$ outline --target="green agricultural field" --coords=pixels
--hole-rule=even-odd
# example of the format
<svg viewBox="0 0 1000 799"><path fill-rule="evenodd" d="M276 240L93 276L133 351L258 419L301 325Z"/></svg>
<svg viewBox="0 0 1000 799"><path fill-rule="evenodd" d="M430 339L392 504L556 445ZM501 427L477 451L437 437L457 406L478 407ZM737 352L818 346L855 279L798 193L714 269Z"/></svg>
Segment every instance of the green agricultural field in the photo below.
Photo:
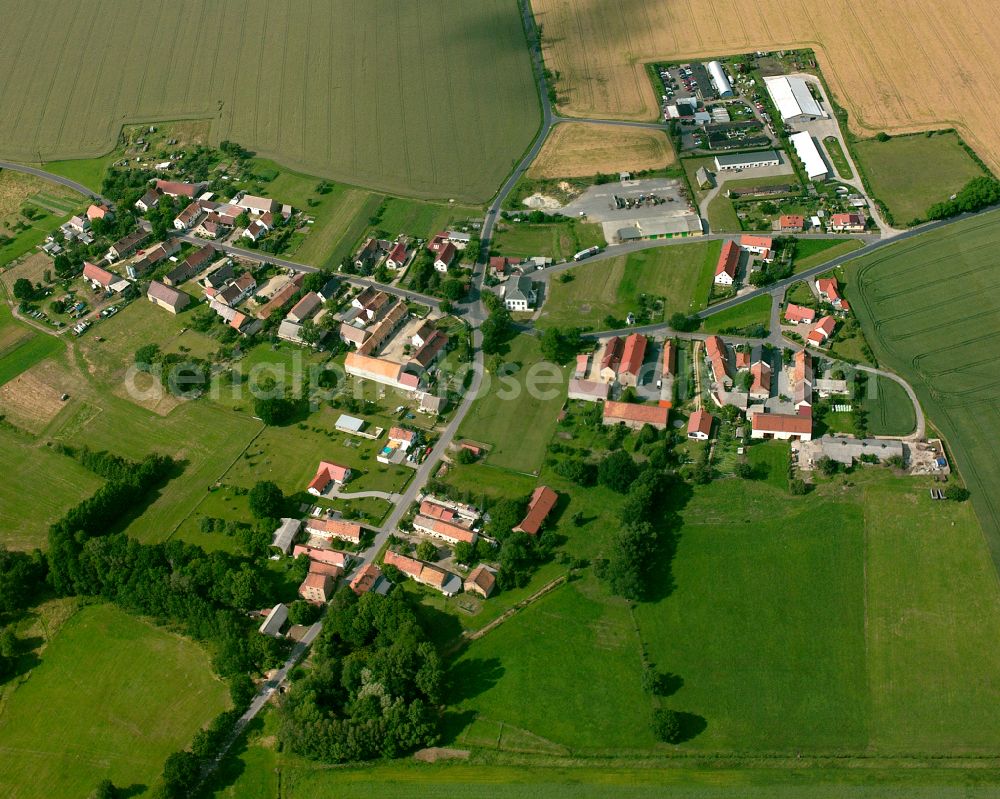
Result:
<svg viewBox="0 0 1000 799"><path fill-rule="evenodd" d="M793 263L794 273L798 273L854 251L864 246L864 242L857 239L821 239L799 238L796 242L795 258Z"/></svg>
<svg viewBox="0 0 1000 799"><path fill-rule="evenodd" d="M538 256L548 257L557 261L569 259L577 252L593 246L603 247L606 243L601 227L594 223L585 223L572 219L561 222L541 224L519 223L506 223L495 233L492 243L492 249L495 254L524 258Z"/></svg>
<svg viewBox="0 0 1000 799"><path fill-rule="evenodd" d="M535 473L539 469L544 453L554 431L559 410L564 402L568 372L566 367L559 368L547 363L541 371L531 367L541 360L538 338L521 334L511 342L510 351L504 358L504 366L498 373L488 372L484 386L459 428L459 436L489 445L488 464L526 473ZM528 387L536 376L543 379L533 397ZM514 369L512 373L504 375L504 369Z"/></svg>
<svg viewBox="0 0 1000 799"><path fill-rule="evenodd" d="M738 305L705 318L702 327L703 332L720 333L727 330L742 330L755 325L762 325L765 329L769 327L772 301L771 295L763 294Z"/></svg>
<svg viewBox="0 0 1000 799"><path fill-rule="evenodd" d="M396 0L362 7L346 0L327 3L278 5L261 1L222 0L194 17L187 8L162 0L142 5L127 4L108 15L96 0L53 11L4 0L0 5L7 47L2 58L6 79L0 89L0 157L28 162L97 158L113 150L123 120L212 119L211 142L229 139L302 172L388 192L438 198L483 201L492 195L538 130L540 113L521 20L515 0L437 0L429 5ZM209 92L197 76L222 75ZM118 46L125 39L152 43L144 49ZM91 181L97 171L89 166L78 176ZM57 53L57 57L38 60L36 53Z"/></svg>
<svg viewBox="0 0 1000 799"><path fill-rule="evenodd" d="M664 319L674 312L693 313L705 307L710 293L715 266L721 247L720 242L697 242L683 245L659 247L601 261L585 262L552 278L547 285L550 295L545 302L540 319L540 325L600 328L607 314L623 320L629 312L638 312L640 296L644 294L665 299ZM564 283L561 279L561 275L570 275L571 281Z"/></svg>
<svg viewBox="0 0 1000 799"><path fill-rule="evenodd" d="M82 467L70 457L58 454L25 435L12 430L0 427L0 450L3 454L4 478L0 483L0 517L4 520L0 543L11 549L29 549L46 546L48 527L70 508L92 494L101 485L102 480ZM39 475L45 475L45 480L39 480Z"/></svg>
<svg viewBox="0 0 1000 799"><path fill-rule="evenodd" d="M228 705L226 686L212 676L208 655L192 642L156 628L105 604L81 609L65 623L43 653L42 661L16 689L0 710L0 750L6 753L0 774L0 793L22 799L88 796L102 778L110 778L118 786L138 786L139 792L156 780L168 755L188 745L197 730Z"/></svg>
<svg viewBox="0 0 1000 799"><path fill-rule="evenodd" d="M994 455L992 443L1000 437L1000 412L991 344L1000 334L1000 306L993 291L995 269L991 256L1000 242L1000 214L994 212L927 233L847 265L847 293L866 337L881 364L899 373L913 385L930 422L944 435L969 490L996 561L1000 564L1000 465Z"/></svg>
<svg viewBox="0 0 1000 799"><path fill-rule="evenodd" d="M887 205L897 226L908 225L911 220L924 218L929 207L936 202L943 201L963 187L970 179L982 175L983 171L962 146L956 133L948 132L931 135L919 134L893 137L884 143L873 139L856 142L854 152L875 196Z"/></svg>

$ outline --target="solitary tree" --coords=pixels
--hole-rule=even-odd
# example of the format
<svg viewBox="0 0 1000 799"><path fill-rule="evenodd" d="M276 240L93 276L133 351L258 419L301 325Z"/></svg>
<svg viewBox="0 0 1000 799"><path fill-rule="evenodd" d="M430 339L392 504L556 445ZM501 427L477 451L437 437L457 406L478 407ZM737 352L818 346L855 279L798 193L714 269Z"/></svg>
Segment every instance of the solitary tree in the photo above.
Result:
<svg viewBox="0 0 1000 799"><path fill-rule="evenodd" d="M285 498L280 488L274 483L270 481L260 481L253 486L249 493L249 506L252 514L258 518L278 518L281 514Z"/></svg>
<svg viewBox="0 0 1000 799"><path fill-rule="evenodd" d="M16 299L22 302L27 302L34 298L35 290L31 282L25 278L18 278L13 285L13 293Z"/></svg>
<svg viewBox="0 0 1000 799"><path fill-rule="evenodd" d="M654 711L653 727L654 733L659 740L668 743L676 743L680 740L681 734L681 726L679 714L675 711L669 709L661 708Z"/></svg>

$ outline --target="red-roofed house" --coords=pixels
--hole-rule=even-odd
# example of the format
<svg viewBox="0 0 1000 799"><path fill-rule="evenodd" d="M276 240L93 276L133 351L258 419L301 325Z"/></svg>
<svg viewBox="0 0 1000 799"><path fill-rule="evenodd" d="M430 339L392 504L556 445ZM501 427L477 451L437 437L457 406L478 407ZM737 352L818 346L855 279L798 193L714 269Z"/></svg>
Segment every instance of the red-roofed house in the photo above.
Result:
<svg viewBox="0 0 1000 799"><path fill-rule="evenodd" d="M723 247L717 263L714 280L715 284L730 286L735 282L739 261L741 249L734 241L727 241Z"/></svg>
<svg viewBox="0 0 1000 799"><path fill-rule="evenodd" d="M350 468L321 460L315 476L307 488L308 492L317 496L321 496L330 488L331 484L341 485L349 480L351 473Z"/></svg>
<svg viewBox="0 0 1000 799"><path fill-rule="evenodd" d="M661 373L663 377L673 376L676 369L676 347L672 341L668 340L664 342L661 360Z"/></svg>
<svg viewBox="0 0 1000 799"><path fill-rule="evenodd" d="M829 225L830 230L837 232L864 232L866 220L863 214L855 212L850 213L840 213L831 215Z"/></svg>
<svg viewBox="0 0 1000 799"><path fill-rule="evenodd" d="M834 317L826 316L821 319L807 336L808 343L815 346L820 346L827 341L834 331L836 324Z"/></svg>
<svg viewBox="0 0 1000 799"><path fill-rule="evenodd" d="M625 386L636 386L639 378L645 356L647 341L646 337L634 332L625 339L621 363L618 373L618 381Z"/></svg>
<svg viewBox="0 0 1000 799"><path fill-rule="evenodd" d="M811 414L781 414L753 413L751 424L751 437L755 439L774 439L785 440L796 439L802 441L811 440L812 424Z"/></svg>
<svg viewBox="0 0 1000 799"><path fill-rule="evenodd" d="M548 515L555 506L558 500L558 494L547 486L537 486L531 496L526 515L520 524L512 529L516 532L522 532L532 535L538 534Z"/></svg>
<svg viewBox="0 0 1000 799"><path fill-rule="evenodd" d="M745 350L737 350L735 353L735 364L738 371L746 370L750 368L750 353Z"/></svg>
<svg viewBox="0 0 1000 799"><path fill-rule="evenodd" d="M419 514L434 519L439 519L445 521L450 521L456 518L456 511L428 500L423 500L419 507Z"/></svg>
<svg viewBox="0 0 1000 799"><path fill-rule="evenodd" d="M97 219L104 219L113 214L107 206L91 204L87 210L86 215L91 222Z"/></svg>
<svg viewBox="0 0 1000 799"><path fill-rule="evenodd" d="M689 419L687 429L687 435L689 439L700 440L708 440L710 436L713 422L713 416L701 409L699 409L692 413Z"/></svg>
<svg viewBox="0 0 1000 799"><path fill-rule="evenodd" d="M334 581L332 575L315 572L310 572L301 584L299 588L299 595L305 600L314 604L323 604L327 602L332 595Z"/></svg>
<svg viewBox="0 0 1000 799"><path fill-rule="evenodd" d="M447 272L454 260L457 252L455 245L450 242L444 242L438 250L434 263L435 269L440 272Z"/></svg>
<svg viewBox="0 0 1000 799"><path fill-rule="evenodd" d="M604 425L608 425L621 423L632 429L641 429L645 424L649 424L655 428L661 430L666 428L670 408L612 401L608 401L604 405L602 421Z"/></svg>
<svg viewBox="0 0 1000 799"><path fill-rule="evenodd" d="M827 302L835 308L846 312L850 310L849 305L845 299L839 294L839 284L836 278L820 278L816 280L816 288L821 300Z"/></svg>
<svg viewBox="0 0 1000 799"><path fill-rule="evenodd" d="M733 382L728 370L725 346L719 336L709 336L704 341L706 352L712 368L714 382L724 389L728 389L732 387Z"/></svg>
<svg viewBox="0 0 1000 799"><path fill-rule="evenodd" d="M388 550L383 557L384 564L393 566L419 583L432 587L448 597L452 596L460 592L462 588L462 581L459 577L436 566Z"/></svg>
<svg viewBox="0 0 1000 799"><path fill-rule="evenodd" d="M495 589L496 579L492 571L483 565L479 565L467 576L464 582L465 592L478 594L485 599L491 595Z"/></svg>
<svg viewBox="0 0 1000 799"><path fill-rule="evenodd" d="M413 526L415 530L443 540L452 545L462 542L473 544L478 540L478 532L443 519L418 515L413 519Z"/></svg>
<svg viewBox="0 0 1000 799"><path fill-rule="evenodd" d="M383 575L381 570L377 564L373 563L368 563L354 575L350 582L350 587L355 594L360 596L371 591L383 594L387 591L390 585Z"/></svg>
<svg viewBox="0 0 1000 799"><path fill-rule="evenodd" d="M175 182L158 179L155 184L156 189L164 194L175 197L181 197L194 198L207 184L203 183L193 184L181 182Z"/></svg>
<svg viewBox="0 0 1000 799"><path fill-rule="evenodd" d="M305 530L312 535L331 539L336 538L357 544L361 543L362 531L361 524L332 519L315 519L311 518L305 522Z"/></svg>
<svg viewBox="0 0 1000 799"><path fill-rule="evenodd" d="M750 398L756 400L766 400L770 397L770 393L772 373L771 367L764 361L758 361L750 367L750 372L752 379L749 394Z"/></svg>
<svg viewBox="0 0 1000 799"><path fill-rule="evenodd" d="M116 282L120 279L114 274L109 271L89 262L84 261L83 276L85 280L89 281L94 288L108 289L112 283Z"/></svg>
<svg viewBox="0 0 1000 799"><path fill-rule="evenodd" d="M409 253L404 242L400 240L395 243L388 255L385 262L386 267L390 269L397 270L405 266L409 257Z"/></svg>
<svg viewBox="0 0 1000 799"><path fill-rule="evenodd" d="M779 231L783 233L801 232L804 228L805 224L805 218L801 215L790 215L786 214L779 217Z"/></svg>
<svg viewBox="0 0 1000 799"><path fill-rule="evenodd" d="M811 324L815 319L816 313L814 309L809 308L792 303L788 303L784 316L786 321L792 324L798 324L802 323Z"/></svg>
<svg viewBox="0 0 1000 799"><path fill-rule="evenodd" d="M617 379L619 366L621 362L623 347L623 342L620 337L614 336L606 342L604 351L601 362L600 375L601 380L607 383L612 383Z"/></svg>
<svg viewBox="0 0 1000 799"><path fill-rule="evenodd" d="M749 234L743 234L740 239L740 246L750 252L760 255L768 255L772 248L773 242L772 237Z"/></svg>
<svg viewBox="0 0 1000 799"><path fill-rule="evenodd" d="M307 555L311 561L319 562L346 569L352 559L345 553L337 550L318 548L300 544L295 544L291 553L293 558L297 558L301 555Z"/></svg>

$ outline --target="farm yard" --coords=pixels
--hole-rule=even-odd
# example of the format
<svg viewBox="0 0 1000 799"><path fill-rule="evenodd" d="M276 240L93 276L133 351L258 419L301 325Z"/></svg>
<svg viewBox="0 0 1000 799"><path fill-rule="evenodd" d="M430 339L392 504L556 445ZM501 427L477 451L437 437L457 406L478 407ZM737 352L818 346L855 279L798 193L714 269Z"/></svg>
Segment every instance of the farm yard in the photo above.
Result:
<svg viewBox="0 0 1000 799"><path fill-rule="evenodd" d="M208 655L193 642L156 628L107 604L82 607L62 625L43 651L41 662L10 692L0 710L0 751L7 753L0 777L0 794L28 799L58 796L87 796L102 778L111 777L116 785L144 789L157 778L168 755L187 745L197 730L228 706L226 686L211 675Z"/></svg>
<svg viewBox="0 0 1000 799"><path fill-rule="evenodd" d="M617 175L621 171L636 172L665 169L676 161L671 144L665 133L659 131L608 125L562 123L553 129L538 156L532 163L527 173L528 178L541 179L587 177L601 173Z"/></svg>
<svg viewBox="0 0 1000 799"><path fill-rule="evenodd" d="M973 178L983 174L983 170L963 148L957 135L953 132L893 137L883 143L873 138L855 143L854 151L867 177L874 195L888 206L897 226L908 225L913 219L923 219L932 204L946 200Z"/></svg>
<svg viewBox="0 0 1000 799"><path fill-rule="evenodd" d="M721 246L719 242L699 242L651 249L592 263L584 262L568 273L573 279L563 284L558 275L548 282L550 295L539 318L539 326L561 326L601 328L607 315L624 320L628 312L639 313L641 295L663 299L664 310L652 321L660 322L674 312L691 313L700 310L707 304L716 263Z"/></svg>
<svg viewBox="0 0 1000 799"><path fill-rule="evenodd" d="M990 345L1000 334L1000 311L992 290L996 269L989 255L1000 242L1000 213L993 212L894 245L847 265L847 294L867 339L880 363L896 371L913 385L929 419L948 441L961 475L966 482L996 562L1000 563L1000 470L991 445L1000 435L1000 417Z"/></svg>
<svg viewBox="0 0 1000 799"><path fill-rule="evenodd" d="M330 3L277 5L258 0L189 6L166 2L108 6L100 0L71 4L51 2L31 7L3 0L0 11L9 45L0 56L5 78L0 87L0 157L27 162L98 158L113 149L122 123L197 118L212 120L211 142L229 139L303 172L398 194L482 201L491 195L538 129L540 115L517 3L512 0L438 0L430 6L395 0L372 9L347 0ZM207 91L201 76L220 73L224 76ZM37 60L28 53L57 52L58 57ZM125 40L149 43L143 47L116 46Z"/></svg>
<svg viewBox="0 0 1000 799"><path fill-rule="evenodd" d="M1000 101L1000 88L992 77L996 51L1000 51L1000 29L989 23L984 6L953 0L892 1L881 7L878 17L867 16L849 0L840 0L820 6L803 1L756 0L740 6L737 20L731 3L715 1L697 4L657 3L636 8L628 4L610 4L594 0L532 0L537 23L542 26L546 67L561 78L555 83L560 111L570 116L649 120L657 118L659 99L645 71L644 63L757 51L769 48L815 48L820 66L837 102L848 111L850 130L862 137L881 131L900 133L953 126L956 119L962 136L995 171L1000 170L1000 127L992 110ZM955 79L963 75L961 92L955 89ZM982 32L973 39L968 31Z"/></svg>

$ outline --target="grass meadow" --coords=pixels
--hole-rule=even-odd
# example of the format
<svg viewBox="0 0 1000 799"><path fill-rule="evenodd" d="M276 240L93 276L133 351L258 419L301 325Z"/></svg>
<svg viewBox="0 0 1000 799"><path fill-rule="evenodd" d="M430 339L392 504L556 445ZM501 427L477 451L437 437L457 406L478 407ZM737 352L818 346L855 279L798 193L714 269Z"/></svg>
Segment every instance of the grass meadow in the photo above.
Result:
<svg viewBox="0 0 1000 799"><path fill-rule="evenodd" d="M995 560L1000 563L1000 472L991 444L1000 436L1000 402L997 397L992 345L1000 336L1000 309L992 289L998 268L991 257L1000 241L1000 214L994 212L970 219L887 248L847 265L847 293L865 336L881 364L896 371L913 385L929 420L947 440L956 465L970 492Z"/></svg>
<svg viewBox="0 0 1000 799"><path fill-rule="evenodd" d="M864 246L863 242L857 239L817 239L801 238L796 241L796 252L793 267L796 274L856 250Z"/></svg>
<svg viewBox="0 0 1000 799"><path fill-rule="evenodd" d="M212 676L207 654L194 643L154 627L107 605L86 606L65 622L42 654L41 661L0 706L0 751L4 751L4 767L0 772L0 793L22 799L87 796L106 777L137 795L156 780L168 755L188 745L196 731L229 705L226 686Z"/></svg>
<svg viewBox="0 0 1000 799"><path fill-rule="evenodd" d="M854 144L854 152L875 196L887 205L897 226L908 225L911 220L925 218L928 208L934 203L945 200L960 189L971 179L983 174L983 170L963 148L955 132L944 132L931 135L924 133L893 137L883 143L871 138Z"/></svg>
<svg viewBox="0 0 1000 799"><path fill-rule="evenodd" d="M713 314L705 318L702 325L702 331L710 333L719 333L725 330L741 330L753 325L762 325L769 328L772 299L771 295L763 294L733 307Z"/></svg>
<svg viewBox="0 0 1000 799"><path fill-rule="evenodd" d="M592 246L604 247L606 242L600 225L571 219L562 222L538 224L508 222L503 224L493 237L492 250L495 254L525 258L540 256L551 258L557 261L571 258L575 253Z"/></svg>
<svg viewBox="0 0 1000 799"><path fill-rule="evenodd" d="M555 429L559 411L565 399L565 386L568 379L567 367L560 368L557 374L545 373L551 381L539 386L549 396L545 399L532 397L526 388L530 367L541 360L539 344L536 337L521 335L511 340L509 353L503 356L504 365L499 372L488 371L489 382L484 386L459 428L459 436L488 445L490 450L486 458L486 464L524 473L537 473L546 449ZM504 370L514 370L504 376Z"/></svg>
<svg viewBox="0 0 1000 799"><path fill-rule="evenodd" d="M544 304L539 325L600 328L607 314L623 320L629 312L639 312L640 295L664 298L664 318L675 312L692 313L704 308L708 301L715 265L721 246L719 242L700 242L651 249L596 262L585 262L562 274L571 276L571 281L563 283L558 276L549 281L549 296Z"/></svg>
<svg viewBox="0 0 1000 799"><path fill-rule="evenodd" d="M7 79L0 89L0 156L26 162L100 158L114 148L123 119L132 122L201 118L212 120L211 142L230 139L299 171L382 191L433 198L483 201L491 196L538 130L540 114L521 20L515 0L439 0L432 8L399 0L360 10L347 0L329 3L277 5L260 0L224 0L193 15L188 8L161 0L142 6L125 5L106 15L98 0L90 0L54 14L6 0L0 8L9 42L2 60ZM209 93L197 76L220 73L225 73ZM125 38L152 43L144 49L118 46ZM95 177L89 166L75 176L86 182ZM59 53L39 63L32 53Z"/></svg>

